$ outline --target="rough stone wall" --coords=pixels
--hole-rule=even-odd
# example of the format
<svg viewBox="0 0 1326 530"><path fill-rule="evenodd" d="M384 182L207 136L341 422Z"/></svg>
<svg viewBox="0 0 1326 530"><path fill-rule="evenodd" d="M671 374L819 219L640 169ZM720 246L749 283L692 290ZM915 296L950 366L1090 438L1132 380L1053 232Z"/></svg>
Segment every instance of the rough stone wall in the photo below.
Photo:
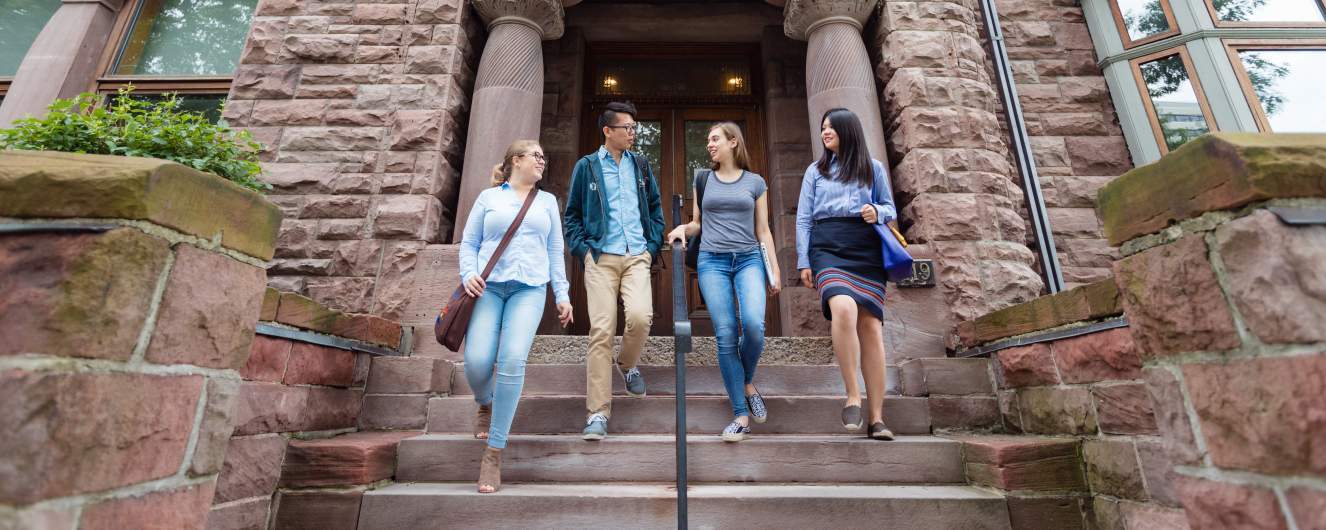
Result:
<svg viewBox="0 0 1326 530"><path fill-rule="evenodd" d="M1097 189L1133 167L1101 69L1096 66L1095 52L1078 0L996 0L1008 53L1032 148L1065 283L1069 288L1109 277L1109 265L1118 254L1104 239L1094 206Z"/></svg>
<svg viewBox="0 0 1326 530"><path fill-rule="evenodd" d="M36 230L0 233L0 372L0 528L202 528L227 448L240 381L235 371L246 363L263 294L264 262L271 255L279 212L254 193L173 163L149 159L55 153L4 152L0 158L0 223L37 225ZM200 197L232 207L220 216L203 207L178 208Z"/></svg>
<svg viewBox="0 0 1326 530"><path fill-rule="evenodd" d="M882 103L894 172L895 193L905 234L914 244L914 255L935 258L939 285L949 317L955 321L968 320L1002 307L1033 299L1043 291L1043 283L1033 268L1034 256L1026 244L1027 230L1020 213L1026 209L997 116L998 98L986 68L987 52L982 48L975 2L923 1L885 3L873 44L880 57L875 73L882 86Z"/></svg>
<svg viewBox="0 0 1326 530"><path fill-rule="evenodd" d="M260 3L232 85L225 116L232 124L250 130L266 147L262 157L266 180L274 186L270 197L285 213L277 254L269 270L271 286L305 294L336 309L400 318L411 289L419 251L430 242L444 241L451 233L470 89L484 32L476 14L461 0L346 1L264 0Z"/></svg>

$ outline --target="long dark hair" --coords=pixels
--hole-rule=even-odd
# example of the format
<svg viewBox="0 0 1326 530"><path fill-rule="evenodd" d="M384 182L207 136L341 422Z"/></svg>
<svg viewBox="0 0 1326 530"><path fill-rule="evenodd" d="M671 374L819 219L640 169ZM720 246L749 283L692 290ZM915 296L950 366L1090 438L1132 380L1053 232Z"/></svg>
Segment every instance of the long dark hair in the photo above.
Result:
<svg viewBox="0 0 1326 530"><path fill-rule="evenodd" d="M839 167L836 175L830 174L830 163L836 156L826 147L817 164L817 168L822 176L846 183L854 182L863 187L873 186L874 176L870 154L865 139L865 134L860 119L851 111L845 108L836 108L826 111L821 119L821 125L827 118L839 139L838 151L836 155Z"/></svg>

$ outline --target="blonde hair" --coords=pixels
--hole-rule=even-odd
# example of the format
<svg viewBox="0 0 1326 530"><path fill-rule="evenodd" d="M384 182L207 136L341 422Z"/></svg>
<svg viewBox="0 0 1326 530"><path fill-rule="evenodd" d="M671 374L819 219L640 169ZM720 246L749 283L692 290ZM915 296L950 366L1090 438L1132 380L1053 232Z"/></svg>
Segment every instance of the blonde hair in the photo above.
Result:
<svg viewBox="0 0 1326 530"><path fill-rule="evenodd" d="M735 166L743 170L749 170L749 156L744 137L739 126L736 123L729 121L714 123L708 130L709 133L716 129L720 130L728 140L736 140L737 144L733 149L733 161ZM719 169L720 165L718 161L714 161L711 166L711 169L715 170Z"/></svg>
<svg viewBox="0 0 1326 530"><path fill-rule="evenodd" d="M537 140L515 140L508 148L501 164L494 166L492 176L492 186L498 186L506 182L510 179L512 170L512 164L514 157L525 154L533 148L540 146Z"/></svg>

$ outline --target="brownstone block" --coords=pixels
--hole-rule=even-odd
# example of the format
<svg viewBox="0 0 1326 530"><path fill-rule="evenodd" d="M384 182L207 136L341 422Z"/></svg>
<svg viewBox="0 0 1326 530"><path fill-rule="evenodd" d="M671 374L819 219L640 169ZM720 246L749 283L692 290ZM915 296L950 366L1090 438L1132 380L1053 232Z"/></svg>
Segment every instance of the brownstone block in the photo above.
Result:
<svg viewBox="0 0 1326 530"><path fill-rule="evenodd" d="M1231 314L1207 256L1207 246L1200 235L1195 235L1127 257L1115 263L1114 273L1137 348L1144 358L1185 352L1226 350L1240 346Z"/></svg>
<svg viewBox="0 0 1326 530"><path fill-rule="evenodd" d="M1011 348L995 352L1001 388L1011 388L1059 384L1059 376L1056 372L1048 344L1041 343Z"/></svg>
<svg viewBox="0 0 1326 530"><path fill-rule="evenodd" d="M301 416L308 401L309 387L292 387L279 384L254 382L244 382L240 387L239 402L236 411L234 436L255 434L288 432L301 430Z"/></svg>
<svg viewBox="0 0 1326 530"><path fill-rule="evenodd" d="M1229 293L1248 327L1262 342L1270 344L1326 342L1326 226L1291 227L1284 224L1272 212L1260 211L1247 217L1231 222L1217 229L1215 246L1223 261Z"/></svg>
<svg viewBox="0 0 1326 530"><path fill-rule="evenodd" d="M237 396L241 381L237 379L229 379L210 376L207 380L206 395L206 403L202 412L193 459L189 472L190 476L197 476L215 473L221 470L228 441L232 433L236 406L238 402Z"/></svg>
<svg viewBox="0 0 1326 530"><path fill-rule="evenodd" d="M44 509L30 508L23 510L10 510L0 516L0 530L27 530L31 529L52 530L77 530L79 512L75 505L62 508L48 508Z"/></svg>
<svg viewBox="0 0 1326 530"><path fill-rule="evenodd" d="M359 428L366 430L423 430L427 422L427 406L428 396L424 394L415 395L365 395L359 421Z"/></svg>
<svg viewBox="0 0 1326 530"><path fill-rule="evenodd" d="M1172 462L1163 439L1139 438L1136 442L1140 466L1145 479L1148 494L1152 500L1164 505L1174 507L1181 505L1173 484L1175 475Z"/></svg>
<svg viewBox="0 0 1326 530"><path fill-rule="evenodd" d="M284 377L291 350L294 343L288 339L255 335L251 348L251 354L244 367L238 371L244 380L269 382L280 382Z"/></svg>
<svg viewBox="0 0 1326 530"><path fill-rule="evenodd" d="M191 433L203 383L201 376L155 376L121 373L36 373L13 370L0 375L0 432L10 433L0 439L0 455L4 455L0 471L0 503L25 504L45 499L99 491L173 475L180 469Z"/></svg>
<svg viewBox="0 0 1326 530"><path fill-rule="evenodd" d="M266 275L264 270L215 253L205 251L189 245L179 245L160 308L152 339L146 354L147 361L160 364L191 364L208 368L239 369L247 360L256 325L255 315L260 312Z"/></svg>
<svg viewBox="0 0 1326 530"><path fill-rule="evenodd" d="M1081 461L1077 451L1078 443L1076 439L1059 439L1018 436L978 436L956 438L964 443L964 456L969 479L973 482L1006 490L1067 491L1085 491L1086 487L1081 470Z"/></svg>
<svg viewBox="0 0 1326 530"><path fill-rule="evenodd" d="M377 316L366 314L350 314L336 322L331 333L339 336L363 341L393 349L398 349L400 345L401 333L401 326L397 323Z"/></svg>
<svg viewBox="0 0 1326 530"><path fill-rule="evenodd" d="M300 492L282 491L278 497L274 528L285 530L355 530L358 525L358 519L362 491L342 492Z"/></svg>
<svg viewBox="0 0 1326 530"><path fill-rule="evenodd" d="M1087 479L1093 493L1147 501L1147 497L1133 442L1124 438L1105 438L1084 440L1083 457L1086 467Z"/></svg>
<svg viewBox="0 0 1326 530"><path fill-rule="evenodd" d="M286 385L318 385L348 387L352 385L354 373L354 353L346 350L296 341L291 349L290 358L283 381Z"/></svg>
<svg viewBox="0 0 1326 530"><path fill-rule="evenodd" d="M224 466L218 478L214 503L219 504L247 498L260 496L269 497L275 492L286 450L287 439L280 434L264 434L255 436L237 436L232 439L226 452Z"/></svg>
<svg viewBox="0 0 1326 530"><path fill-rule="evenodd" d="M237 99L280 99L293 97L299 79L300 69L299 65L251 65L243 64L236 68L230 97Z"/></svg>
<svg viewBox="0 0 1326 530"><path fill-rule="evenodd" d="M1087 517L1091 528L1102 530L1127 530L1126 523L1118 500L1103 496L1095 496L1091 503L1092 508Z"/></svg>
<svg viewBox="0 0 1326 530"><path fill-rule="evenodd" d="M363 390L320 387L310 387L306 405L300 416L299 425L301 430L327 430L353 427L357 425L357 420L362 404Z"/></svg>
<svg viewBox="0 0 1326 530"><path fill-rule="evenodd" d="M1308 197L1326 197L1326 134L1280 134L1274 135L1223 132L1213 134L1186 144L1155 163L1135 168L1102 188L1098 201L1106 235L1114 246L1136 237L1159 231L1172 223L1199 216L1206 212L1236 208L1255 201L1277 198Z"/></svg>
<svg viewBox="0 0 1326 530"><path fill-rule="evenodd" d="M122 228L102 234L48 234L7 235L0 239L0 320L0 356L24 353L38 353L56 356L127 360L132 354L145 321L155 288L169 252L168 243L134 229Z"/></svg>
<svg viewBox="0 0 1326 530"><path fill-rule="evenodd" d="M338 319L342 318L342 314L336 311L330 310L311 299L294 293L284 292L281 295L277 313L277 322L299 328L330 333Z"/></svg>
<svg viewBox="0 0 1326 530"><path fill-rule="evenodd" d="M358 38L354 35L334 35L287 35L284 40L284 55L299 62L322 63L352 63L353 54Z"/></svg>
<svg viewBox="0 0 1326 530"><path fill-rule="evenodd" d="M1119 506L1129 530L1189 530L1188 520L1184 510L1176 508L1168 508L1151 504L1132 502L1121 502Z"/></svg>
<svg viewBox="0 0 1326 530"><path fill-rule="evenodd" d="M1189 476L1179 476L1178 485L1180 496L1192 530L1221 530L1233 528L1255 530L1287 530L1288 526L1273 491L1262 487L1220 482Z"/></svg>
<svg viewBox="0 0 1326 530"><path fill-rule="evenodd" d="M1065 141L1075 174L1084 175L1119 175L1133 168L1131 158L1123 136L1083 136L1081 137L1068 137ZM1103 77L1093 78L1077 78L1089 82L1081 85L1060 83L1060 88L1068 95L1070 85L1073 95L1088 99L1108 96Z"/></svg>
<svg viewBox="0 0 1326 530"><path fill-rule="evenodd" d="M391 394L426 393L434 391L433 382L433 373L438 363L438 359L422 357L384 357L373 357L366 392L372 394Z"/></svg>
<svg viewBox="0 0 1326 530"><path fill-rule="evenodd" d="M281 472L281 487L317 487L367 484L392 477L395 469L396 448L399 441L420 434L416 432L360 432L319 440L294 440L290 443Z"/></svg>
<svg viewBox="0 0 1326 530"><path fill-rule="evenodd" d="M1126 328L1119 328L1060 340L1052 343L1052 348L1056 365L1065 383L1090 383L1108 380L1135 380L1141 377L1141 359L1136 351L1131 331Z"/></svg>
<svg viewBox="0 0 1326 530"><path fill-rule="evenodd" d="M402 24L407 22L409 4L356 4L352 17L355 24L383 25Z"/></svg>
<svg viewBox="0 0 1326 530"><path fill-rule="evenodd" d="M275 321L280 296L280 292L273 288L268 287L264 293L259 319L261 321Z"/></svg>
<svg viewBox="0 0 1326 530"><path fill-rule="evenodd" d="M1086 388L1035 387L1021 390L1019 394L1019 406L1022 413L1023 427L1027 432L1045 434L1096 434L1098 427L1097 418L1093 411L1091 398Z"/></svg>
<svg viewBox="0 0 1326 530"><path fill-rule="evenodd" d="M1326 430L1326 394L1320 391L1326 381L1326 353L1282 358L1262 358L1218 364L1187 364L1182 369L1193 407L1201 421L1201 430L1213 463L1222 468L1294 475L1306 473L1326 475L1326 453L1321 446Z"/></svg>
<svg viewBox="0 0 1326 530"><path fill-rule="evenodd" d="M1057 327L1071 323L1097 319L1121 314L1123 310L1118 301L1119 291L1113 281L1101 281L1047 296L1042 296L1031 301L1006 308L958 325L957 330L962 345L968 347L980 345L1003 338Z"/></svg>
<svg viewBox="0 0 1326 530"><path fill-rule="evenodd" d="M270 495L265 497L256 497L219 506L214 506L208 514L206 530L267 530L271 499Z"/></svg>
<svg viewBox="0 0 1326 530"><path fill-rule="evenodd" d="M214 488L212 481L203 484L162 492L153 492L137 497L110 499L88 507L83 511L79 528L83 530L117 530L129 528L149 530L204 529Z"/></svg>
<svg viewBox="0 0 1326 530"><path fill-rule="evenodd" d="M1074 496L1054 497L1030 497L1010 495L1006 498L1009 516L1010 525L1013 530L1039 530L1043 529L1078 530L1085 529L1083 498Z"/></svg>
<svg viewBox="0 0 1326 530"><path fill-rule="evenodd" d="M1307 487L1294 487L1287 490L1285 496L1289 504L1291 511L1300 530L1326 530L1326 490L1318 489L1311 489Z"/></svg>
<svg viewBox="0 0 1326 530"><path fill-rule="evenodd" d="M1096 404L1097 415L1102 432L1110 434L1158 434L1151 398L1144 383L1131 383L1122 385L1094 386L1091 391Z"/></svg>
<svg viewBox="0 0 1326 530"><path fill-rule="evenodd" d="M928 400L932 427L939 429L958 429L975 430L986 429L999 425L1001 420L998 398L993 396L931 396Z"/></svg>
<svg viewBox="0 0 1326 530"><path fill-rule="evenodd" d="M1145 371L1147 389L1151 396L1157 426L1165 441L1166 452L1175 463L1196 464L1201 461L1202 455L1197 448L1193 429L1187 412L1181 384L1175 376L1165 368L1152 368Z"/></svg>

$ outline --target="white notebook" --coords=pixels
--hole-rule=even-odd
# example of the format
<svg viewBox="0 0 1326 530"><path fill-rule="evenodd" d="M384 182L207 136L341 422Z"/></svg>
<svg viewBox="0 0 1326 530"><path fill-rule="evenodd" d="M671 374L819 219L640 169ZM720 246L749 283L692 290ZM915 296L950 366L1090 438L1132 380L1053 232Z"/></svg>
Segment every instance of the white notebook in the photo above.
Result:
<svg viewBox="0 0 1326 530"><path fill-rule="evenodd" d="M778 279L774 276L774 272L772 264L772 258L765 244L760 243L759 247L763 259L764 267L766 274L766 280L769 287L776 287L778 284Z"/></svg>

